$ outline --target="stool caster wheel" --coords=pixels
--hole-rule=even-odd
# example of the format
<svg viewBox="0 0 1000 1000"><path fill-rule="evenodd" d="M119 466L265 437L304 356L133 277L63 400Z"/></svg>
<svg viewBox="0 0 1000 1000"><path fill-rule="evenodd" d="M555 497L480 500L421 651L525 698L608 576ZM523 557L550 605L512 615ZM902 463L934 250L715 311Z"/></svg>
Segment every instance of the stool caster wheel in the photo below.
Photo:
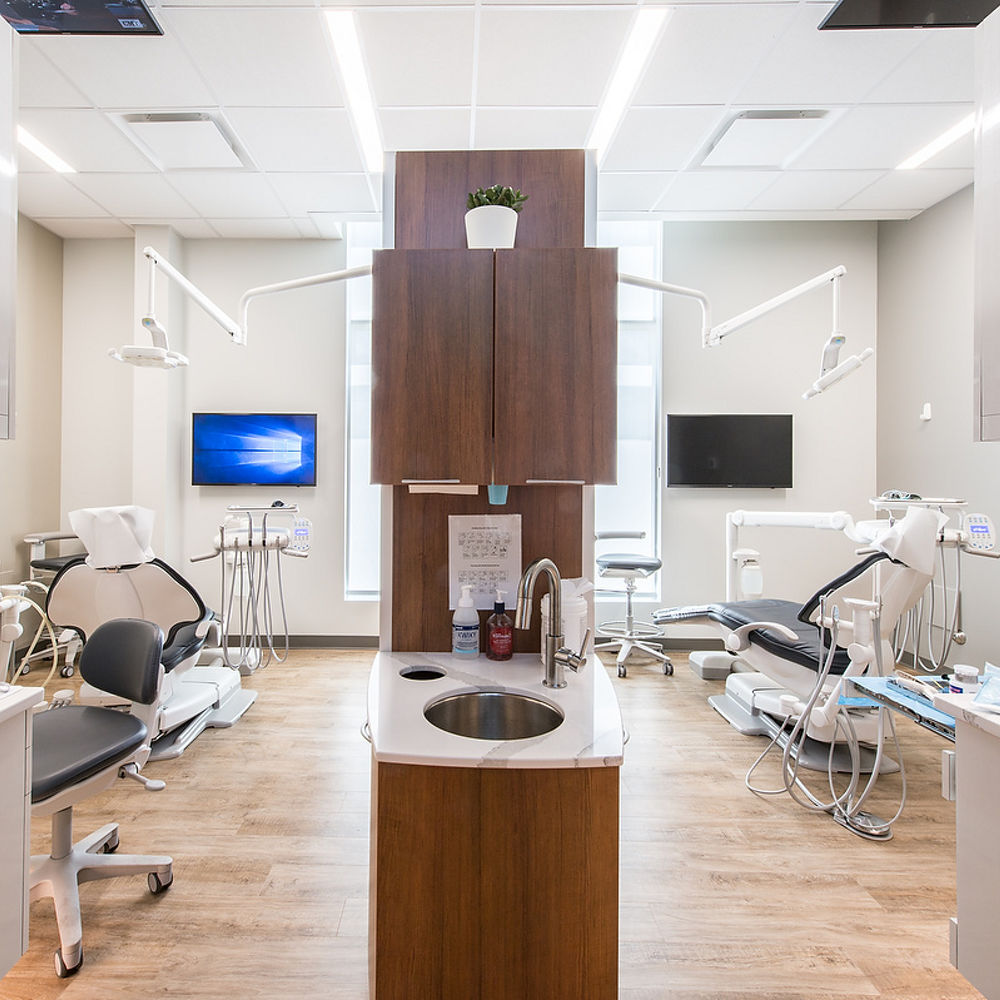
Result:
<svg viewBox="0 0 1000 1000"><path fill-rule="evenodd" d="M77 963L71 967L67 966L64 961L61 949L54 952L54 962L56 974L58 978L63 979L67 978L78 972L83 963L83 952L81 947Z"/></svg>
<svg viewBox="0 0 1000 1000"><path fill-rule="evenodd" d="M622 664L618 666L617 674L618 672L618 677L623 678L627 676L626 666Z"/></svg>
<svg viewBox="0 0 1000 1000"><path fill-rule="evenodd" d="M674 671L673 664L669 661L665 661L663 665L663 673L665 676L669 676L673 675Z"/></svg>

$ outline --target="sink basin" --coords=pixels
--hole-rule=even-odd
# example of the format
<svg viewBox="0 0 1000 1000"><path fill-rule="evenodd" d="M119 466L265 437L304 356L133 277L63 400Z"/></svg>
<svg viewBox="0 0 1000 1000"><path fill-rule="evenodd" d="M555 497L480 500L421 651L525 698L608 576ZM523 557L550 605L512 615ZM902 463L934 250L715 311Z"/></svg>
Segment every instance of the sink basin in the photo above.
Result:
<svg viewBox="0 0 1000 1000"><path fill-rule="evenodd" d="M539 736L552 731L562 723L564 716L560 710L540 700L528 696L506 692L486 691L467 691L442 698L430 704L424 711L425 718L436 727L453 734L474 739L493 740L515 740Z"/></svg>

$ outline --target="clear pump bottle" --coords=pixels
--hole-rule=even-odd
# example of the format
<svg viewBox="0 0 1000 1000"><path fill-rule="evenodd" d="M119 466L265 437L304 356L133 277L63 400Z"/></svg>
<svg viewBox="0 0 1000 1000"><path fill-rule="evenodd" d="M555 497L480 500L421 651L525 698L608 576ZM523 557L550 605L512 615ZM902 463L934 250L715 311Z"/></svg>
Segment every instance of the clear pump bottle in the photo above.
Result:
<svg viewBox="0 0 1000 1000"><path fill-rule="evenodd" d="M462 594L452 620L452 654L470 659L479 657L479 614L475 607L471 594L472 585L462 585Z"/></svg>
<svg viewBox="0 0 1000 1000"><path fill-rule="evenodd" d="M494 604L494 612L487 621L487 657L492 660L510 660L512 655L513 635L513 623L510 617L505 614L505 607L503 599L504 592L498 589L496 593L496 600Z"/></svg>

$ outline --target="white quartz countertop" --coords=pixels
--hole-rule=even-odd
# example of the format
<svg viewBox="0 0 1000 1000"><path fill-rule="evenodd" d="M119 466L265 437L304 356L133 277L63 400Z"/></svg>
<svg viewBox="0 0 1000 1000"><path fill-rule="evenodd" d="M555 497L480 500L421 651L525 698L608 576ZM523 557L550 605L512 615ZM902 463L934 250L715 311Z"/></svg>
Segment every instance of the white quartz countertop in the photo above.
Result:
<svg viewBox="0 0 1000 1000"><path fill-rule="evenodd" d="M987 710L974 702L975 694L958 694L948 693L935 696L933 700L934 707L954 717L956 722L965 722L989 734L1000 737L1000 714Z"/></svg>
<svg viewBox="0 0 1000 1000"><path fill-rule="evenodd" d="M6 691L0 689L0 723L17 714L28 711L31 707L43 700L44 692L41 687L27 687L16 685L10 685Z"/></svg>
<svg viewBox="0 0 1000 1000"><path fill-rule="evenodd" d="M376 761L462 767L555 768L620 766L623 759L623 735L621 714L613 686L603 666L592 652L579 674L566 670L567 687L553 690L542 685L543 669L539 654L515 654L509 661L493 661L484 656L470 660L442 653L381 652L376 656L370 675L368 694L368 725ZM437 728L423 717L428 704L448 695L477 689L521 693L556 706L565 716L560 726L542 736L513 740L486 740L457 736ZM399 671L422 664L443 668L445 676L431 680L407 679Z"/></svg>

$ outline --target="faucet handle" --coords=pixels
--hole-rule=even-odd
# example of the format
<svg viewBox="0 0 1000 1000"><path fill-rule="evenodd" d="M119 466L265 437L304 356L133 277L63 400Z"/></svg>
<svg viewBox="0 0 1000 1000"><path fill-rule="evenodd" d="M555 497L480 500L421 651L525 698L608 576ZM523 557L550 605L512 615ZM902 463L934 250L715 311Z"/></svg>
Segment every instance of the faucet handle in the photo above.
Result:
<svg viewBox="0 0 1000 1000"><path fill-rule="evenodd" d="M587 663L587 658L584 653L590 638L590 629L588 628L585 632L580 648L579 652L575 652L566 647L562 647L556 652L555 656L563 665L568 667L576 673Z"/></svg>

